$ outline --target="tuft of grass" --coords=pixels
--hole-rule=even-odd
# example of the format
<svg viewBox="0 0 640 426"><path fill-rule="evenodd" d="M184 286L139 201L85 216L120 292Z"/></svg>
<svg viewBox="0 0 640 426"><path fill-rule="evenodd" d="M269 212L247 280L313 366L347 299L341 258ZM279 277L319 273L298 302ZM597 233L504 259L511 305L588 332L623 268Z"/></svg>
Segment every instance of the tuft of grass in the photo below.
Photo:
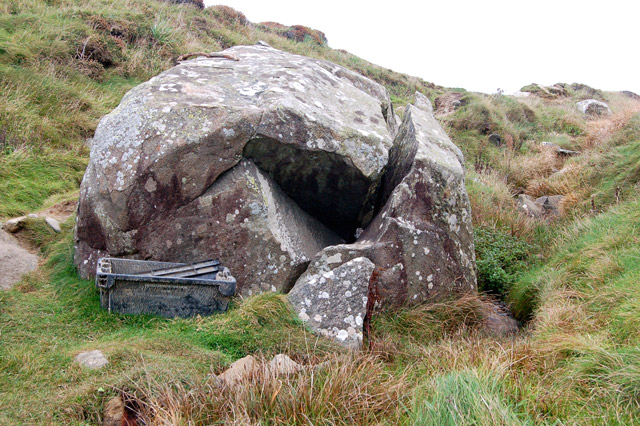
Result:
<svg viewBox="0 0 640 426"><path fill-rule="evenodd" d="M413 397L411 412L411 425L451 426L464 425L519 425L534 424L533 420L527 414L522 412L519 405L505 396L504 387L499 377L491 374L482 374L476 370L463 370L438 377L433 382L418 388Z"/></svg>

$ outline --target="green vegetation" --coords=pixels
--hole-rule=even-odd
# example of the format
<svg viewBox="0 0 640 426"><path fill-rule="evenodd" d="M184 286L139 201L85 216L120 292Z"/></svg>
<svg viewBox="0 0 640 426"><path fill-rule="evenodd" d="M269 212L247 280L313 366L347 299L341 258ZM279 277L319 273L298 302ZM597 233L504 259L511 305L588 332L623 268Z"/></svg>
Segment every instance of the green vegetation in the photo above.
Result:
<svg viewBox="0 0 640 426"><path fill-rule="evenodd" d="M100 310L94 283L79 279L72 265L72 219L56 235L39 219L29 219L19 238L47 262L10 291L0 293L0 390L0 422L4 424L99 424L106 400L118 394L149 424L484 424L634 424L640 422L640 243L640 105L617 93L602 92L580 84L526 87L533 94L524 98L473 93L460 89L447 89L379 67L348 53L330 49L321 32L300 26L285 27L275 23L252 24L239 12L223 5L205 9L150 0L61 0L42 2L18 0L0 4L0 127L0 218L24 214L75 196L89 156L84 140L91 137L100 118L115 107L127 90L172 66L173 58L184 53L216 50L263 40L277 48L339 63L387 86L394 106L402 111L417 89L434 100L455 95L459 107L435 113L466 158L467 186L472 208L480 289L504 300L525 328L514 338L492 336L483 327L492 310L488 295L474 296L387 313L374 318L366 352L351 354L307 332L281 295L266 294L236 302L226 314L206 318L172 319L110 315ZM279 351L310 367L289 377L274 377L263 370L246 386L220 389L212 378L233 361L250 353L267 360ZM564 194L559 216L552 220L532 219L516 208L513 196L522 193L534 196ZM575 109L575 101L590 97L605 101L612 107L613 117L589 120ZM99 348L109 357L108 369L85 371L72 361L77 352ZM563 158L540 142L549 141L581 153L575 157ZM490 133L501 135L501 147L488 143Z"/></svg>
<svg viewBox="0 0 640 426"><path fill-rule="evenodd" d="M491 228L477 227L474 231L474 241L476 253L476 259L478 282L478 290L502 297L507 293L520 274L534 263L531 258L535 248L519 238Z"/></svg>

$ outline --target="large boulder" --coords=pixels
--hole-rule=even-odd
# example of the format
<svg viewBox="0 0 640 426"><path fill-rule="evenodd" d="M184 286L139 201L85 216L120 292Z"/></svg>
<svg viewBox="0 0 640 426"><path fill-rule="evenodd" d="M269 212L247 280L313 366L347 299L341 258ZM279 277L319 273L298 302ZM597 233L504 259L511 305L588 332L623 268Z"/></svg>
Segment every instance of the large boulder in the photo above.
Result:
<svg viewBox="0 0 640 426"><path fill-rule="evenodd" d="M588 116L595 117L606 116L611 115L611 111L609 107L606 103L593 99L589 99L578 102L577 105L578 109L583 113Z"/></svg>
<svg viewBox="0 0 640 426"><path fill-rule="evenodd" d="M244 257L233 274L238 277L239 292L256 287L283 289L282 278L296 276L302 266L287 247L273 248L279 240L272 232L252 233L251 206L260 191L233 199L220 188L219 179L246 157L264 172L249 171L252 176L261 176L274 193L276 185L304 211L345 240L353 240L354 229L366 226L372 219L383 172L396 130L395 118L387 92L381 85L335 64L282 52L262 43L255 46L237 46L224 52L240 59L200 58L185 62L132 89L113 112L102 119L92 140L90 161L81 186L77 220L75 261L82 276L93 275L97 258L106 255L182 262L217 256L226 265ZM285 240L300 231L304 236L295 237L314 248L336 239L314 223L309 229L286 231ZM281 192L270 207L292 209ZM241 193L252 192L242 183L227 183L228 188ZM205 208L214 195L227 203ZM265 251L259 256L251 256L247 246ZM242 165L236 174L246 176L248 165ZM278 229L287 229L290 225L286 220L278 224ZM316 222L303 217L299 226ZM298 253L299 260L309 254L304 249ZM258 275L265 269L279 273Z"/></svg>
<svg viewBox="0 0 640 426"><path fill-rule="evenodd" d="M289 297L300 317L318 331L333 330L334 322L317 315L316 300L302 295L325 292L332 296L335 288L343 290L345 280L354 283L352 274L336 273L357 259L369 259L375 268L362 268L366 272L371 271L368 281L365 276L358 276L357 291L366 291L367 318L379 309L445 299L456 293L472 292L476 290L475 262L470 205L465 188L462 153L449 139L429 110L409 105L391 152L380 197L380 211L355 243L327 247L315 257L307 272L296 283ZM352 311L342 310L342 319L347 318ZM341 339L336 333L335 338L342 343L351 341ZM344 297L332 298L333 304Z"/></svg>

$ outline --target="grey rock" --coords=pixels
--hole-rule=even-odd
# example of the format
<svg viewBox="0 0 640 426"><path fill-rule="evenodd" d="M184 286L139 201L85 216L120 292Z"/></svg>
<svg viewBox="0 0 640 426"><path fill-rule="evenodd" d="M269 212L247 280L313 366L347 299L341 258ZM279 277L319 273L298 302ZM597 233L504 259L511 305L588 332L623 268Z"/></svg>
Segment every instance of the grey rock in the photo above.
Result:
<svg viewBox="0 0 640 426"><path fill-rule="evenodd" d="M580 152L578 151L570 150L562 148L557 148L556 151L556 153L562 156L573 156L580 155Z"/></svg>
<svg viewBox="0 0 640 426"><path fill-rule="evenodd" d="M83 367L90 369L100 369L104 367L108 364L108 360L106 358L100 350L93 350L79 353L75 358L75 361L79 363Z"/></svg>
<svg viewBox="0 0 640 426"><path fill-rule="evenodd" d="M588 99L578 102L577 105L578 109L586 115L594 117L605 116L611 115L611 111L609 107L606 103L593 99Z"/></svg>
<svg viewBox="0 0 640 426"><path fill-rule="evenodd" d="M54 230L54 232L59 233L61 232L61 228L60 223L59 221L55 219L50 217L46 217L44 220L46 224Z"/></svg>
<svg viewBox="0 0 640 426"><path fill-rule="evenodd" d="M236 293L247 296L268 291L288 292L315 254L326 246L343 242L338 236L305 212L284 193L267 174L245 159L214 182L208 190L193 201L176 209L171 216L160 216L138 227L138 235L144 236L135 242L142 256L155 259L163 257L197 259L208 253L221 259L232 272L238 284Z"/></svg>
<svg viewBox="0 0 640 426"><path fill-rule="evenodd" d="M303 367L285 354L277 354L267 365L268 370L274 375L286 375L293 374L303 369Z"/></svg>
<svg viewBox="0 0 640 426"><path fill-rule="evenodd" d="M363 339L363 325L367 307L369 282L375 266L368 258L360 257L347 261L343 263L339 253L335 256L315 261L300 278L288 296L291 303L301 319L309 325L314 332L333 339L342 345L355 349L361 348Z"/></svg>
<svg viewBox="0 0 640 426"><path fill-rule="evenodd" d="M433 114L433 107L430 100L423 94L420 92L415 91L415 99L414 103L415 107L416 107L430 114Z"/></svg>
<svg viewBox="0 0 640 426"><path fill-rule="evenodd" d="M580 154L580 152L578 151L570 150L562 148L556 144L552 142L547 141L543 141L540 145L551 148L559 155L562 156L575 156Z"/></svg>
<svg viewBox="0 0 640 426"><path fill-rule="evenodd" d="M519 210L530 216L535 218L539 218L543 216L544 212L541 206L535 202L535 201L531 196L524 194L519 194L516 200L516 205Z"/></svg>
<svg viewBox="0 0 640 426"><path fill-rule="evenodd" d="M560 214L560 205L564 197L563 195L543 196L534 200L531 196L524 194L520 194L516 201L517 208L533 218L552 218Z"/></svg>
<svg viewBox="0 0 640 426"><path fill-rule="evenodd" d="M0 230L0 290L4 290L8 289L21 280L24 275L35 270L38 265L38 257L21 247L18 241L12 235Z"/></svg>
<svg viewBox="0 0 640 426"><path fill-rule="evenodd" d="M514 336L519 331L518 321L512 316L507 307L503 306L498 303L490 303L488 307L487 317L486 317L483 331L487 334L498 337L507 337Z"/></svg>
<svg viewBox="0 0 640 426"><path fill-rule="evenodd" d="M202 58L186 61L131 90L114 111L102 119L93 138L90 162L81 185L76 232L76 264L82 276L93 276L98 257L108 254L119 257L140 257L159 228L147 226L151 223L166 226L181 208L201 202L215 182L244 158L249 158L308 213L345 238L350 238L354 228L367 226L373 215L376 197L396 129L395 117L388 93L381 85L335 64L286 53L261 44L254 46L236 46L224 52L238 56L239 62L217 58ZM222 237L219 225L205 216L191 219L197 234L184 233L182 247L195 247L203 234L212 240ZM155 260L186 261L185 254L173 249L161 250L159 240L152 255ZM213 246L199 251L200 257L219 257L224 264L232 261ZM245 269L260 270L266 265L248 257L243 264ZM245 250L248 241L237 239L235 256ZM280 285L266 280L264 286Z"/></svg>
<svg viewBox="0 0 640 426"><path fill-rule="evenodd" d="M500 135L496 133L493 133L489 135L488 140L493 145L498 147L502 145L501 139Z"/></svg>
<svg viewBox="0 0 640 426"><path fill-rule="evenodd" d="M20 216L22 217L18 217L7 220L2 226L2 227L6 232L13 233L19 232L24 226L26 222L27 216Z"/></svg>
<svg viewBox="0 0 640 426"><path fill-rule="evenodd" d="M341 305L332 307L332 318L337 318L330 328L324 326L322 312L310 295L322 294L323 286L331 279L332 288L342 289L346 281L353 286L352 277L335 272L353 260L363 263L366 258L375 266L365 290L365 277L358 278L363 282L354 288L365 293L367 300L372 299L371 311L444 299L454 294L476 291L475 261L470 206L464 183L463 157L461 152L449 139L432 115L409 104L391 152L380 200L382 208L355 243L327 247L315 257L307 271L296 283L289 297L301 318L310 322L312 328L324 334L341 332L342 337L349 336L348 330L340 327L340 321L351 315L363 314L350 305Z"/></svg>
<svg viewBox="0 0 640 426"><path fill-rule="evenodd" d="M564 198L564 195L554 195L550 196L543 196L536 199L534 202L542 208L545 216L557 216L559 213L560 206Z"/></svg>

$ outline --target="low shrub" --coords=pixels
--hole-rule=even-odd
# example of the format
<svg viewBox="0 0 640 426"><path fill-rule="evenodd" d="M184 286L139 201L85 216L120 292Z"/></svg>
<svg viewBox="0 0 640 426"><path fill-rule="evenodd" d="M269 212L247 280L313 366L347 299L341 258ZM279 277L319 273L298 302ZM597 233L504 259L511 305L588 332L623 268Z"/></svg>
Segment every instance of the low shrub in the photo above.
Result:
<svg viewBox="0 0 640 426"><path fill-rule="evenodd" d="M478 284L478 289L500 297L504 297L518 277L530 266L535 247L519 238L489 227L479 227L474 230Z"/></svg>

